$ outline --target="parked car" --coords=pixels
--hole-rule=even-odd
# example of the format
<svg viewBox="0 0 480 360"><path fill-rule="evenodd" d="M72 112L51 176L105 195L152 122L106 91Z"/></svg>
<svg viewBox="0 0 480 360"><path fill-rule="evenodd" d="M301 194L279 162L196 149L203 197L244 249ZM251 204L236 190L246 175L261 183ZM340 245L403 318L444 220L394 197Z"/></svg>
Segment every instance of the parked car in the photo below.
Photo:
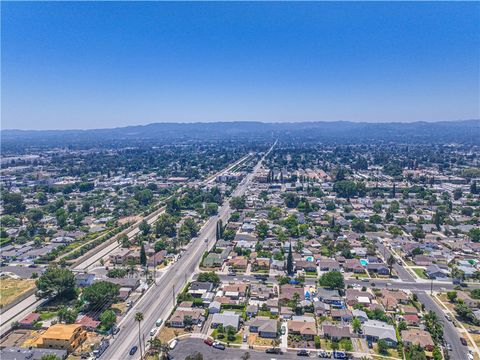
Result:
<svg viewBox="0 0 480 360"><path fill-rule="evenodd" d="M460 338L460 343L461 341L462 345L467 346L467 342L465 338L461 337Z"/></svg>
<svg viewBox="0 0 480 360"><path fill-rule="evenodd" d="M373 344L371 340L370 339L367 343L369 349L372 349L373 348Z"/></svg>
<svg viewBox="0 0 480 360"><path fill-rule="evenodd" d="M450 316L449 315L445 315L445 318L449 321L451 322L452 320Z"/></svg>
<svg viewBox="0 0 480 360"><path fill-rule="evenodd" d="M286 328L287 327L283 326L281 328L281 334L284 335L286 334Z"/></svg>
<svg viewBox="0 0 480 360"><path fill-rule="evenodd" d="M330 358L332 357L332 353L328 351L323 351L323 350L319 352L319 357L322 358Z"/></svg>
<svg viewBox="0 0 480 360"><path fill-rule="evenodd" d="M308 351L303 349L304 350L300 350L297 352L297 356L309 357L309 355L310 355Z"/></svg>
<svg viewBox="0 0 480 360"><path fill-rule="evenodd" d="M335 351L334 354L334 358L337 359L345 359L347 358L347 354L345 352L339 351Z"/></svg>
<svg viewBox="0 0 480 360"><path fill-rule="evenodd" d="M162 317L161 319L160 317L158 320L157 318L156 325L158 327L160 327L162 325L163 321Z"/></svg>
<svg viewBox="0 0 480 360"><path fill-rule="evenodd" d="M222 344L216 341L215 341L212 346L217 349L221 350L225 350L225 346Z"/></svg>
<svg viewBox="0 0 480 360"><path fill-rule="evenodd" d="M204 341L204 343L208 345L208 346L212 346L214 342L213 341L211 338L206 338Z"/></svg>
<svg viewBox="0 0 480 360"><path fill-rule="evenodd" d="M176 346L178 342L178 341L179 340L175 339L170 343L169 347L172 351Z"/></svg>
<svg viewBox="0 0 480 360"><path fill-rule="evenodd" d="M230 276L236 276L236 272L234 271L229 271L227 275Z"/></svg>
<svg viewBox="0 0 480 360"><path fill-rule="evenodd" d="M284 353L280 350L282 349L276 348L267 348L265 352L269 354L278 354L280 355Z"/></svg>
<svg viewBox="0 0 480 360"><path fill-rule="evenodd" d="M247 337L248 339L246 332L243 336L243 342L247 342Z"/></svg>
<svg viewBox="0 0 480 360"><path fill-rule="evenodd" d="M152 328L150 332L150 336L154 336L157 331L157 328Z"/></svg>
<svg viewBox="0 0 480 360"><path fill-rule="evenodd" d="M137 346L133 346L130 350L129 354L132 355L134 355L138 349L138 348Z"/></svg>

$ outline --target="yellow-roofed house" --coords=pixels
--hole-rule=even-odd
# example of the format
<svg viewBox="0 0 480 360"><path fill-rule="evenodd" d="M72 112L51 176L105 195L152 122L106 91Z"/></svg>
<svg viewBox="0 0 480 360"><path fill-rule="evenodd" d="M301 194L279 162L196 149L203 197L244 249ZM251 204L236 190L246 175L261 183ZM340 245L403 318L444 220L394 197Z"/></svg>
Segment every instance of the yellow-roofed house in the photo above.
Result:
<svg viewBox="0 0 480 360"><path fill-rule="evenodd" d="M49 328L41 335L41 339L37 344L38 347L44 348L48 348L64 350L71 352L75 350L87 337L87 333L82 325L76 324L55 324Z"/></svg>

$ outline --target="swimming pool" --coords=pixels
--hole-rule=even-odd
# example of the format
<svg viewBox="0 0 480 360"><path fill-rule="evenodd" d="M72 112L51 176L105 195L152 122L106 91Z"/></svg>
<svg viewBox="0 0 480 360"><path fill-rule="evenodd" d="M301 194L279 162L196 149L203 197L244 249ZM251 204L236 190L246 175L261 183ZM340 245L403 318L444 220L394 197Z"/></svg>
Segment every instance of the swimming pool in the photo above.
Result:
<svg viewBox="0 0 480 360"><path fill-rule="evenodd" d="M313 256L307 256L306 259L306 261L313 262L314 260Z"/></svg>
<svg viewBox="0 0 480 360"><path fill-rule="evenodd" d="M361 262L362 266L366 266L368 264L368 260L366 259L360 259L360 264Z"/></svg>

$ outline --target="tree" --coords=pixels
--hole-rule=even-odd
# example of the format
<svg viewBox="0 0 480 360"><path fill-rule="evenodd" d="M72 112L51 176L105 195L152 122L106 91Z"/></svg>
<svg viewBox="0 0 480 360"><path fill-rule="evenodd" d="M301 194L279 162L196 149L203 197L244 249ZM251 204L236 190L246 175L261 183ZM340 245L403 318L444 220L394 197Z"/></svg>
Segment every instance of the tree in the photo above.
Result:
<svg viewBox="0 0 480 360"><path fill-rule="evenodd" d="M94 189L94 183L92 182L81 182L78 187L80 192L86 192L90 191Z"/></svg>
<svg viewBox="0 0 480 360"><path fill-rule="evenodd" d="M72 271L54 266L49 266L46 270L38 279L36 282L37 289L39 290L38 295L43 298L46 298L52 296L56 297L58 296L63 297L70 298L74 296L75 284L75 277Z"/></svg>
<svg viewBox="0 0 480 360"><path fill-rule="evenodd" d="M459 200L462 196L462 190L459 188L458 188L454 190L453 194L454 200Z"/></svg>
<svg viewBox="0 0 480 360"><path fill-rule="evenodd" d="M205 214L208 216L212 216L217 214L218 212L218 204L214 203L208 203L206 204L205 205Z"/></svg>
<svg viewBox="0 0 480 360"><path fill-rule="evenodd" d="M345 287L344 280L342 273L338 271L330 271L323 274L320 279L319 282L321 286L326 287L332 289L342 289Z"/></svg>
<svg viewBox="0 0 480 360"><path fill-rule="evenodd" d="M125 234L123 234L119 236L118 235L117 242L122 245L121 246L122 248L126 248L130 247L131 244L129 239L127 235Z"/></svg>
<svg viewBox="0 0 480 360"><path fill-rule="evenodd" d="M355 332L357 333L361 328L361 322L358 318L354 318L352 322L352 327L354 331Z"/></svg>
<svg viewBox="0 0 480 360"><path fill-rule="evenodd" d="M232 197L230 201L230 207L233 209L237 210L244 209L246 206L246 200L245 196L242 196L238 197Z"/></svg>
<svg viewBox="0 0 480 360"><path fill-rule="evenodd" d="M116 315L114 311L110 309L109 309L105 311L100 315L100 320L102 325L107 329L110 329L116 321Z"/></svg>
<svg viewBox="0 0 480 360"><path fill-rule="evenodd" d="M139 228L140 232L141 231L144 236L148 235L150 233L151 227L146 220L144 220L140 223Z"/></svg>
<svg viewBox="0 0 480 360"><path fill-rule="evenodd" d="M23 196L19 193L15 193L7 192L9 193L2 194L3 206L3 210L5 214L16 214L24 212L26 207L23 201Z"/></svg>
<svg viewBox="0 0 480 360"><path fill-rule="evenodd" d="M448 291L447 294L447 296L450 302L452 302L452 303L456 301L457 297L457 292L455 291Z"/></svg>
<svg viewBox="0 0 480 360"><path fill-rule="evenodd" d="M290 242L289 250L287 258L287 273L288 275L292 275L294 271L293 266L293 260L292 247Z"/></svg>
<svg viewBox="0 0 480 360"><path fill-rule="evenodd" d="M82 295L85 300L89 302L91 308L98 307L105 307L109 304L115 302L119 294L119 285L110 282L104 281L98 281L89 286L84 289Z"/></svg>
<svg viewBox="0 0 480 360"><path fill-rule="evenodd" d="M167 213L165 213L160 215L155 225L155 231L157 235L164 235L170 237L174 237L176 233L176 222L174 217Z"/></svg>
<svg viewBox="0 0 480 360"><path fill-rule="evenodd" d="M149 205L153 198L153 194L151 190L149 189L142 189L144 190L137 191L134 196L137 201L142 205L145 206Z"/></svg>
<svg viewBox="0 0 480 360"><path fill-rule="evenodd" d="M203 272L198 275L197 281L202 282L211 282L217 285L218 284L220 283L220 279L218 275L214 272Z"/></svg>
<svg viewBox="0 0 480 360"><path fill-rule="evenodd" d="M193 325L193 320L191 316L189 315L185 315L183 321L184 327L187 329L191 329Z"/></svg>
<svg viewBox="0 0 480 360"><path fill-rule="evenodd" d="M387 264L389 268L389 274L391 277L393 265L395 264L395 257L393 255L389 255L391 256L387 259Z"/></svg>
<svg viewBox="0 0 480 360"><path fill-rule="evenodd" d="M468 233L468 235L473 242L480 242L480 228L472 228Z"/></svg>
<svg viewBox="0 0 480 360"><path fill-rule="evenodd" d="M140 263L142 266L146 266L147 264L147 258L145 248L143 242L141 243L140 254Z"/></svg>
<svg viewBox="0 0 480 360"><path fill-rule="evenodd" d="M143 321L144 317L142 312L137 312L135 315L135 320L138 324L138 337L140 350L141 358L143 358L142 344L141 337L141 322Z"/></svg>
<svg viewBox="0 0 480 360"><path fill-rule="evenodd" d="M41 360L60 360L62 359L54 354L46 354L41 357Z"/></svg>
<svg viewBox="0 0 480 360"><path fill-rule="evenodd" d="M258 236L260 240L264 240L268 234L269 228L269 227L266 221L262 220L256 226L256 231Z"/></svg>
<svg viewBox="0 0 480 360"><path fill-rule="evenodd" d="M479 193L478 186L477 188L477 183L476 181L472 181L470 188L470 190L471 194L475 194L474 195Z"/></svg>
<svg viewBox="0 0 480 360"><path fill-rule="evenodd" d="M365 232L366 228L364 220L357 218L356 218L352 220L352 225L351 223L352 230L356 232L363 233Z"/></svg>
<svg viewBox="0 0 480 360"><path fill-rule="evenodd" d="M27 215L26 213L28 219L33 222L37 222L41 220L43 217L43 212L41 209L37 208L32 208L27 211Z"/></svg>
<svg viewBox="0 0 480 360"><path fill-rule="evenodd" d="M430 310L424 317L424 321L426 326L427 331L430 333L435 343L440 342L443 338L443 326L442 322L438 319L438 317L436 313Z"/></svg>
<svg viewBox="0 0 480 360"><path fill-rule="evenodd" d="M226 327L227 336L227 340L230 342L235 341L235 336L237 331L234 327L229 325L229 326Z"/></svg>
<svg viewBox="0 0 480 360"><path fill-rule="evenodd" d="M389 348L388 344L385 339L380 339L377 344L378 344L378 350L381 355L388 355L389 353Z"/></svg>
<svg viewBox="0 0 480 360"><path fill-rule="evenodd" d="M349 198L356 196L357 190L355 182L348 180L341 180L334 183L333 189L337 194L338 197Z"/></svg>
<svg viewBox="0 0 480 360"><path fill-rule="evenodd" d="M64 322L67 324L73 324L76 320L78 314L76 310L74 309L71 310L64 306L63 306L59 309L58 313L58 317L60 322Z"/></svg>

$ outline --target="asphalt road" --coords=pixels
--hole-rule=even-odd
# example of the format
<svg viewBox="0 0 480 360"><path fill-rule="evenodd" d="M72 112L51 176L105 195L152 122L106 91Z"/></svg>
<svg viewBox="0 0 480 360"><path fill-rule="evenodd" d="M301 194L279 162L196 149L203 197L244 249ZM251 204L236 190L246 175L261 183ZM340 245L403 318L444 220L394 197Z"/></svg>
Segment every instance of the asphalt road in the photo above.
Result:
<svg viewBox="0 0 480 360"><path fill-rule="evenodd" d="M130 359L135 360L140 358L140 349L133 356L129 356L130 349L135 345L139 346L138 325L134 318L136 312L143 312L144 319L140 325L141 341L147 343L150 337L149 333L158 318L167 319L174 306L176 297L195 272L204 252L214 245L216 225L218 218L226 223L231 210L227 199L219 209L218 216L211 217L200 231L198 237L192 240L183 254L180 260L173 265L167 275L162 278L159 282L148 290L122 320L119 325L121 329L112 341L110 346L100 358L113 360ZM254 175L260 167L263 158L237 187L231 197L243 195Z"/></svg>

